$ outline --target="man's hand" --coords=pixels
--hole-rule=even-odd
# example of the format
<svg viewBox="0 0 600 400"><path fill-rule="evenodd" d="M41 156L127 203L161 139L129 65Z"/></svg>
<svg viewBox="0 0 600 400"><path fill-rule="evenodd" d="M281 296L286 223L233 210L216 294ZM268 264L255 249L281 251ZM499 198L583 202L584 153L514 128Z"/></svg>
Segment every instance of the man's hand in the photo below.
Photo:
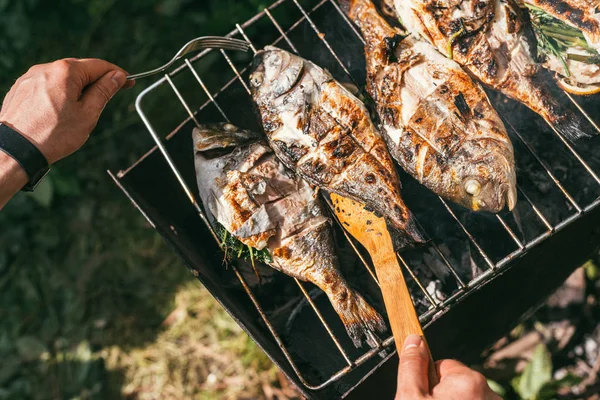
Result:
<svg viewBox="0 0 600 400"><path fill-rule="evenodd" d="M126 72L119 67L103 60L93 59L64 59L52 63L34 66L24 75L18 79L5 98L0 113L0 122L14 129L29 139L42 153L51 164L73 153L85 143L96 124L101 113L108 101L124 86L132 86L132 82L126 84Z"/></svg>
<svg viewBox="0 0 600 400"><path fill-rule="evenodd" d="M400 356L400 362L398 374L398 385L396 400L417 400L430 399L449 400L453 399L486 400L501 400L501 398L490 389L483 375L454 360L442 360L435 363L440 382L434 387L432 392L429 391L428 372L429 355L422 339L416 335L411 335L406 340Z"/></svg>

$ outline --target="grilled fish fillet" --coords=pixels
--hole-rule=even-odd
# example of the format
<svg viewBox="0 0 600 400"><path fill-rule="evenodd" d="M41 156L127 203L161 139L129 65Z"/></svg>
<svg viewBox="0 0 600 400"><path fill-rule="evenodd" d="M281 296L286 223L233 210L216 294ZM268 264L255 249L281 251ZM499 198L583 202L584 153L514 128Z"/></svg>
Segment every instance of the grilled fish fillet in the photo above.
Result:
<svg viewBox="0 0 600 400"><path fill-rule="evenodd" d="M367 331L385 331L385 324L381 316L351 287L340 273L334 247L330 220L326 215L317 190L282 165L265 140L255 133L240 129L230 124L215 124L195 129L193 133L196 173L201 200L210 217L214 218L241 242L258 250L267 249L272 257L272 266L286 274L301 280L311 282L324 291L344 324L355 345L359 346Z"/></svg>
<svg viewBox="0 0 600 400"><path fill-rule="evenodd" d="M549 14L582 32L590 46L600 51L600 13L598 9L599 3L597 0L527 0L526 2L542 9Z"/></svg>
<svg viewBox="0 0 600 400"><path fill-rule="evenodd" d="M533 56L535 47L530 43L525 31L520 8L514 0L383 0L389 5L393 2L394 9L403 24L409 31L418 33L437 47L440 52L455 60L476 78L486 85L503 93L509 97L521 102L540 115L566 137L573 140L590 135L581 129L582 121L580 117L558 105L537 76L538 68Z"/></svg>
<svg viewBox="0 0 600 400"><path fill-rule="evenodd" d="M517 198L513 148L502 122L481 87L455 62L444 57L429 43L391 28L378 12L371 0L342 0L342 6L360 29L366 42L367 90L376 103L382 131L392 155L406 171L437 194L475 211L499 212L507 205L509 209L514 208Z"/></svg>
<svg viewBox="0 0 600 400"><path fill-rule="evenodd" d="M289 168L294 170L313 185L359 202L386 218L398 249L425 241L417 229L412 215L401 198L399 179L383 139L370 119L368 111L362 103L332 78L330 74L311 62L274 47L267 47L256 55L250 80L254 101L258 108L264 129L271 145L280 160Z"/></svg>

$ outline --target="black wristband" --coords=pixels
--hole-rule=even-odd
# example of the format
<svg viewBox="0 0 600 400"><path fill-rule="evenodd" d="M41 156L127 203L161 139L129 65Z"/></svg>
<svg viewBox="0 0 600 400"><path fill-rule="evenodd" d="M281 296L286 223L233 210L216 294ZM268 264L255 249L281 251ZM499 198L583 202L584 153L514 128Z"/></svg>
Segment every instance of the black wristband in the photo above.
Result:
<svg viewBox="0 0 600 400"><path fill-rule="evenodd" d="M5 125L0 123L0 150L12 157L25 171L29 179L28 184L23 187L22 191L33 191L39 182L49 171L49 166L47 161L43 154L29 140L13 129Z"/></svg>

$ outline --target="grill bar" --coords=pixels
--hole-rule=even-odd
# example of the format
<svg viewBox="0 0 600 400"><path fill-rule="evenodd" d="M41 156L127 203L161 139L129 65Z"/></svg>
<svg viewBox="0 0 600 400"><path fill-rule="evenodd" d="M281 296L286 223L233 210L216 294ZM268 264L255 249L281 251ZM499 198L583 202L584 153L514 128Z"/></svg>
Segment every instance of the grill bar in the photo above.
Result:
<svg viewBox="0 0 600 400"><path fill-rule="evenodd" d="M341 67L345 73L358 88L359 86L355 80L339 57L333 49L325 37L325 36L317 27L313 21L309 16L306 10L299 4L298 0L292 0L304 16L311 27L328 50L337 62Z"/></svg>
<svg viewBox="0 0 600 400"><path fill-rule="evenodd" d="M470 241L471 241L485 261L492 270L496 268L494 264L486 253L481 247L470 232L467 229L464 225L452 210L446 201L442 198L438 196L440 200L444 206L450 214L467 236Z"/></svg>
<svg viewBox="0 0 600 400"><path fill-rule="evenodd" d="M526 147L570 204L577 210L576 214L563 221L554 227L522 188L518 187L521 197L527 201L538 218L548 230L527 243L522 242L503 219L497 216L499 223L517 245L518 249L509 254L495 264L445 201L440 198L442 204L483 258L489 267L484 273L466 283L461 279L436 243L432 241L433 247L455 279L459 287L455 293L441 302L431 296L413 270L398 253L398 257L430 304L430 308L419 317L422 322L426 322L435 315L444 312L444 308L461 299L468 290L479 285L498 269L528 249L536 245L562 228L585 212L600 204L598 200L584 208L578 204L528 142L508 123L514 133ZM179 99L189 116L184 122L166 136L167 140L176 134L190 120L199 125L196 115L209 104L213 104L226 121L230 120L215 99L238 80L250 96L250 89L242 77L247 71L249 67L239 70L225 51L219 51L236 76L212 95L192 65L212 50L205 50L178 67L141 93L136 102L136 108L161 153L197 212L210 231L214 239L220 243L202 210L174 163L165 146L143 110L142 99L166 81ZM356 84L355 80L310 16L327 3L331 4L338 14L353 31L358 39L364 43L363 38L334 0L321 0L307 12L300 4L298 0L279 0L245 23L236 25L236 29L230 32L227 36L232 37L239 34L257 51L244 30L263 18L268 18L280 34L273 44L284 40L294 52L298 53L297 48L287 34L298 27L303 21L307 23L348 77ZM298 286L338 349L347 366L338 371L317 384L312 384L307 381L298 367L261 306L238 270L234 267L234 272L282 352L303 385L310 390L319 390L339 379L374 356L393 343L393 336L380 341L377 337L372 338L377 345L352 361L302 284L297 280ZM189 68L208 99L198 110L192 111L171 79L186 67ZM303 15L285 31L270 11L286 3L293 3ZM600 180L594 171L563 137L552 127L555 133L573 156L600 186ZM377 277L358 250L352 238L342 229L346 237L374 280L378 284ZM598 126L573 98L567 93L568 97L600 133Z"/></svg>
<svg viewBox="0 0 600 400"><path fill-rule="evenodd" d="M565 197L577 211L579 213L581 213L581 208L578 204L551 171L547 164L540 158L534 150L529 142L525 140L523 136L518 132L510 122L506 121L506 122L514 133L527 148L537 161L542 167L555 184L558 187Z"/></svg>
<svg viewBox="0 0 600 400"><path fill-rule="evenodd" d="M426 297L429 302L434 309L438 308L438 304L425 288L420 280L408 265L404 259L400 254L401 253L396 253L396 255L398 259L404 267L409 273L412 278L417 284Z"/></svg>
<svg viewBox="0 0 600 400"><path fill-rule="evenodd" d="M558 137L572 154L585 169L596 182L600 186L600 179L590 166L587 164L579 154L565 138L559 133L555 127L549 124L552 130Z"/></svg>
<svg viewBox="0 0 600 400"><path fill-rule="evenodd" d="M530 205L538 218L539 218L541 222L545 225L549 232L553 232L553 228L541 211L538 208L531 200L524 190L522 189L520 185L517 185L517 189Z"/></svg>
<svg viewBox="0 0 600 400"><path fill-rule="evenodd" d="M326 203L327 203L329 208L332 212L332 214L337 225L343 233L346 239L350 244L354 251L358 256L362 263L378 286L381 287L379 281L374 272L362 255L356 246L353 239L347 232L343 227L338 217L334 211L334 208L329 199L325 198Z"/></svg>
<svg viewBox="0 0 600 400"><path fill-rule="evenodd" d="M310 296L300 281L296 277L294 279L305 297L312 308L318 317L320 321L327 331L333 340L337 348L349 366L352 366L352 362L332 331L328 323L327 323L319 310L312 300Z"/></svg>
<svg viewBox="0 0 600 400"><path fill-rule="evenodd" d="M356 28L356 27L350 20L346 14L341 9L337 3L333 0L329 0L330 4L331 3L338 13L344 20L348 26L350 26L353 31L356 35L357 38L365 45L366 43L364 39L360 33Z"/></svg>
<svg viewBox="0 0 600 400"><path fill-rule="evenodd" d="M563 91L564 93L576 107L585 117L595 129L600 135L600 128L597 124L581 106L571 95L571 94L566 91Z"/></svg>
<svg viewBox="0 0 600 400"><path fill-rule="evenodd" d="M462 288L466 287L465 283L460 277L452 265L448 260L439 247L435 241L436 240L432 240L431 243L437 253L443 261L446 266L454 277L459 287ZM429 236L424 228L415 215L414 219L417 225L421 232L425 233L425 235Z"/></svg>
<svg viewBox="0 0 600 400"><path fill-rule="evenodd" d="M268 10L266 10L266 14L276 28L284 39L285 39L286 43L288 44L295 54L299 54L299 53L297 49L293 43L279 24Z"/></svg>
<svg viewBox="0 0 600 400"><path fill-rule="evenodd" d="M184 59L186 64L209 99L210 102L215 105L215 106L218 110L223 118L228 122L230 122L229 118L227 116L223 110L220 106L215 100L215 99L207 88L202 80L196 71L191 64L188 59Z"/></svg>
<svg viewBox="0 0 600 400"><path fill-rule="evenodd" d="M511 237L515 242L519 248L520 250L524 249L524 246L512 230L500 215L496 215L496 217L503 227L509 234Z"/></svg>

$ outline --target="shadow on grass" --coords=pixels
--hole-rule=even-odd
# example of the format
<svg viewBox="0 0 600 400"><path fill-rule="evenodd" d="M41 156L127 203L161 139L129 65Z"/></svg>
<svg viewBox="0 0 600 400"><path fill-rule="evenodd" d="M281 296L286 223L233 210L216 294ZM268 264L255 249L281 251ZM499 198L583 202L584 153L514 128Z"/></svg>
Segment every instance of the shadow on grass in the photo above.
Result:
<svg viewBox="0 0 600 400"><path fill-rule="evenodd" d="M124 378L122 371L115 369L107 372L104 360L112 354L105 349L118 349L121 353L154 342L162 329L161 324L173 309L178 288L190 281L200 285L158 236L110 183L108 177L100 183L91 181L82 184L78 191L88 192L85 200L60 188L60 173L55 173L47 183L52 186L37 194L50 190L52 194L43 199L20 194L0 214L0 355L0 398L24 398L47 399L78 398L118 398Z"/></svg>

